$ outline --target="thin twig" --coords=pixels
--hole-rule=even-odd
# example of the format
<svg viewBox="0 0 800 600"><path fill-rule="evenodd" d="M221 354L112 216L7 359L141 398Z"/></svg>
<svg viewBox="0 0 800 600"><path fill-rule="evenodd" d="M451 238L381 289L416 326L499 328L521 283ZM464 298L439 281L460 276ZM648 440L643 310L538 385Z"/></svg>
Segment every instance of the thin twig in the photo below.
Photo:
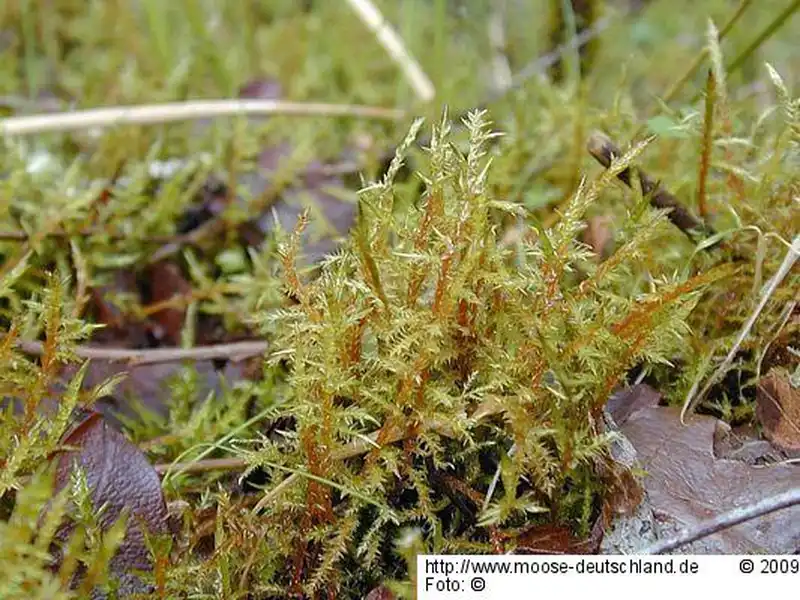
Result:
<svg viewBox="0 0 800 600"><path fill-rule="evenodd" d="M102 108L62 113L12 117L0 120L0 133L7 135L24 135L47 132L68 131L94 127L105 127L121 125L149 125L230 116L257 115L268 115L350 117L385 120L399 120L405 117L406 112L396 109L356 105L344 105L320 103L299 103L271 100L197 100L184 102Z"/></svg>
<svg viewBox="0 0 800 600"><path fill-rule="evenodd" d="M654 181L640 169L636 169L641 186L641 190L644 196L650 198L650 204L656 208L670 210L667 216L669 220L693 241L698 242L698 231L702 237L713 234L712 230L696 217L674 196ZM590 137L587 147L588 151L599 163L608 168L615 157L619 157L623 154L606 135L595 131ZM631 176L631 169L626 169L618 174L617 178L633 190L633 184Z"/></svg>
<svg viewBox="0 0 800 600"><path fill-rule="evenodd" d="M518 86L527 79L544 72L564 58L565 54L572 52L580 52L612 24L614 17L604 17L596 22L592 27L580 31L569 40L559 45L551 51L528 64L513 76L513 85Z"/></svg>
<svg viewBox="0 0 800 600"><path fill-rule="evenodd" d="M253 425L266 418L272 413L273 409L271 406L264 409L257 414L245 421L239 424L216 441L210 444L202 444L206 447L190 462L180 462L183 458L194 452L196 447L189 448L182 453L171 463L163 465L163 479L162 483L166 484L170 477L174 477L184 472L186 468L191 469L193 464L204 460L212 453L216 451L225 449L225 445ZM175 468L178 464L183 468ZM228 465L227 469L233 468Z"/></svg>
<svg viewBox="0 0 800 600"><path fill-rule="evenodd" d="M258 512L275 499L287 489L289 489L300 477L296 472L287 477L263 496L255 506L254 511Z"/></svg>
<svg viewBox="0 0 800 600"><path fill-rule="evenodd" d="M198 244L203 240L213 239L224 232L227 224L222 219L222 215L217 215L216 217L204 223L185 234L176 237L176 239L169 241L150 255L146 260L147 265L152 265L165 259L179 252L184 246Z"/></svg>
<svg viewBox="0 0 800 600"><path fill-rule="evenodd" d="M411 55L405 47L401 39L370 0L347 0L351 7L368 28L374 33L378 41L401 69L409 83L422 102L430 102L435 96L435 89L432 83L419 64Z"/></svg>
<svg viewBox="0 0 800 600"><path fill-rule="evenodd" d="M793 506L800 505L800 486L787 492L761 500L748 506L737 508L702 523L698 527L663 541L657 542L642 550L640 554L660 554L665 553L739 524Z"/></svg>
<svg viewBox="0 0 800 600"><path fill-rule="evenodd" d="M563 43L550 52L535 59L526 65L511 78L511 83L509 87L491 95L485 104L496 101L510 92L520 87L534 76L544 73L561 59L568 52L579 50L596 38L614 22L610 16L601 19L590 28L579 33L567 42Z"/></svg>
<svg viewBox="0 0 800 600"><path fill-rule="evenodd" d="M113 362L127 362L133 365L152 364L185 360L200 361L218 359L225 359L236 362L264 354L268 347L268 342L259 340L253 340L224 344L204 346L192 348L164 348L142 349L111 348L88 346L78 346L73 353L81 359L89 359ZM23 353L34 355L41 355L44 350L43 343L36 341L20 341L15 344Z"/></svg>
<svg viewBox="0 0 800 600"><path fill-rule="evenodd" d="M154 466L155 471L161 476L171 470L184 474L189 473L195 474L216 471L221 471L240 470L246 468L248 464L244 459L234 458L221 458L217 459L206 459L189 462L173 463L166 463L158 464Z"/></svg>
<svg viewBox="0 0 800 600"><path fill-rule="evenodd" d="M200 473L216 470L236 470L243 469L250 465L245 459L230 458L220 459L207 459L201 458L196 460L187 462L163 463L155 466L156 471L160 474ZM377 442L379 431L375 431L369 435L353 441L332 453L332 459L337 460L344 460L355 457L380 447ZM301 478L297 473L293 473L264 495L256 506L255 511L261 510L279 495ZM403 439L408 432L407 428L393 427L384 435L383 444L390 445ZM427 426L426 431L435 431L448 437L453 437L452 427L446 423L436 421ZM496 413L498 409L494 408L475 415L479 419L485 418ZM218 448L222 440L206 449L206 453ZM223 440L230 438L232 434L228 434ZM252 420L260 419L260 415Z"/></svg>

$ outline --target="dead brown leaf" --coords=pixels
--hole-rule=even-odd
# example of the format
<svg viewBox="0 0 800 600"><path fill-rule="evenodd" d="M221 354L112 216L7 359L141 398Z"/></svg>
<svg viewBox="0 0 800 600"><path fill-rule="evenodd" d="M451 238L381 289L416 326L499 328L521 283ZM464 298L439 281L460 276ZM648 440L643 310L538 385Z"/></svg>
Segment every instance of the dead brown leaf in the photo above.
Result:
<svg viewBox="0 0 800 600"><path fill-rule="evenodd" d="M800 389L793 387L790 381L788 372L783 369L776 368L760 380L757 386L756 397L756 415L763 428L764 436L780 449L790 453L800 452Z"/></svg>
<svg viewBox="0 0 800 600"><path fill-rule="evenodd" d="M317 160L313 160L297 173L295 181L285 189L279 191L277 199L258 216L240 226L240 234L245 243L251 246L257 246L278 227L285 231L293 231L299 216L307 206L312 210L312 226L303 233L302 250L306 264L314 263L336 249L338 238L346 235L355 220L356 203L346 199L347 193L342 177L325 173L325 165ZM293 151L287 142L264 148L259 157L259 170L257 174L242 177L254 197L269 195L272 187L276 185L273 180L282 167L283 161L288 160Z"/></svg>
<svg viewBox="0 0 800 600"><path fill-rule="evenodd" d="M92 413L61 440L64 446L71 448L56 455L56 489L60 490L69 485L71 473L77 464L85 473L93 505L100 512L98 518L101 528L105 530L112 526L127 509L130 514L124 539L110 563L111 571L135 589L129 591L145 591L147 587L131 579L133 570L146 571L152 568L149 551L145 542L145 534L161 534L167 532L167 509L158 476L143 453L119 432L108 424L99 413ZM68 535L72 525L67 525L60 531L60 537Z"/></svg>
<svg viewBox="0 0 800 600"><path fill-rule="evenodd" d="M238 94L240 98L268 100L277 100L283 98L283 90L279 81L273 78L266 78L262 79L254 79L243 85L240 89Z"/></svg>
<svg viewBox="0 0 800 600"><path fill-rule="evenodd" d="M119 301L121 297L128 296L138 303L141 299L135 274L129 270L119 270L111 273L107 284L90 289L89 308L97 322L106 326L92 334L92 342L98 344L121 345L128 347L135 347L145 345L147 340L148 324L127 312L120 306Z"/></svg>
<svg viewBox="0 0 800 600"><path fill-rule="evenodd" d="M669 527L687 529L727 511L800 486L800 469L792 465L761 467L751 466L738 461L716 458L713 449L714 436L719 420L709 416L693 415L686 426L680 422L680 408L660 407L643 393L630 399L625 408L627 416L621 415L617 422L622 432L636 449L639 462L646 472L644 483L650 502L657 518ZM697 552L720 553L790 553L800 548L800 508L792 508L737 526L704 539L687 548Z"/></svg>
<svg viewBox="0 0 800 600"><path fill-rule="evenodd" d="M132 402L138 402L147 410L163 417L167 415L167 405L170 395L169 382L185 365L179 361L133 365L117 362L94 360L89 365L83 384L85 390L104 382L110 378L120 374L127 374L115 387L112 395L99 399L95 407L104 417L112 422L117 422L116 415L121 414L131 418L135 417L136 413L131 406ZM212 361L203 360L192 363L199 376L197 399L206 397L210 390L220 394L223 388L223 380L230 383L240 380L246 376L247 363L228 361L222 369L217 369ZM67 381L76 371L76 367L70 366L62 370L61 381Z"/></svg>

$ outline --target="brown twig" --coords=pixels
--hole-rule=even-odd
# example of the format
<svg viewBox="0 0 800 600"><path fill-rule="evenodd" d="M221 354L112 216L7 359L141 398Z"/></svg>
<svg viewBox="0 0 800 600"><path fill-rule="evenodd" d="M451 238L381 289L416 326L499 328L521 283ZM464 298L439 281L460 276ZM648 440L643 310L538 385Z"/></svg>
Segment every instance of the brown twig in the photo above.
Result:
<svg viewBox="0 0 800 600"><path fill-rule="evenodd" d="M655 543L641 551L641 554L662 554L742 523L792 506L800 505L800 486L787 492L761 500L751 505L737 508L702 523L697 527L681 534Z"/></svg>
<svg viewBox="0 0 800 600"><path fill-rule="evenodd" d="M190 348L164 348L142 349L111 348L87 346L78 346L73 353L82 359L90 359L114 362L127 362L133 365L151 364L187 360L198 361L218 359L226 359L235 362L263 354L268 349L268 342L260 340L251 340L239 342ZM43 343L36 341L19 341L15 345L25 353L33 355L41 355L44 350Z"/></svg>
<svg viewBox="0 0 800 600"><path fill-rule="evenodd" d="M217 459L205 459L191 462L177 463L166 463L158 464L153 467L160 476L169 471L174 471L182 474L191 473L195 474L216 471L240 470L246 468L248 463L244 459L236 458L221 458Z"/></svg>
<svg viewBox="0 0 800 600"><path fill-rule="evenodd" d="M237 470L246 468L249 464L246 460L237 458L224 458L222 459L204 459L180 463L163 463L155 465L155 470L161 475L168 473L202 473L217 470ZM343 460L364 454L379 447L377 440L381 429L363 438L355 440L333 452L331 457L335 460ZM256 512L262 509L273 500L300 479L301 475L297 473L292 473L264 495L255 507ZM383 440L383 445L392 444L404 439L408 433L407 429L395 427L389 429ZM447 423L436 421L428 425L425 429L429 431L434 431L451 438L454 434L451 426ZM480 420L488 417L500 411L499 407L482 405L473 413L473 418Z"/></svg>
<svg viewBox="0 0 800 600"><path fill-rule="evenodd" d="M696 217L673 195L663 188L640 169L636 169L642 192L644 196L649 197L651 205L656 208L669 210L668 219L694 242L698 242L702 238L713 234L713 230ZM602 165L608 169L614 158L623 154L608 137L601 133L595 132L590 136L587 146L589 153ZM630 167L620 172L617 177L630 188L634 189Z"/></svg>

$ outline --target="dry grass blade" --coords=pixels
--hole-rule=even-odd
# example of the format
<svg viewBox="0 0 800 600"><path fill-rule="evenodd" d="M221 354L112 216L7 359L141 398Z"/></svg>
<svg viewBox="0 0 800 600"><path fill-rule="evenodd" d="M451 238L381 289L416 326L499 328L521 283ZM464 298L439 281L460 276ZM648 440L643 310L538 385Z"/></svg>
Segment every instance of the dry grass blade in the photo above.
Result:
<svg viewBox="0 0 800 600"><path fill-rule="evenodd" d="M75 355L82 359L102 360L112 362L125 362L138 365L159 363L186 360L198 361L218 359L226 359L236 362L252 357L262 355L267 349L269 344L265 341L255 340L191 348L165 348L143 349L111 348L84 346L78 346L75 350ZM44 345L37 341L21 341L16 344L19 349L28 354L35 355L41 355L44 351Z"/></svg>
<svg viewBox="0 0 800 600"><path fill-rule="evenodd" d="M435 98L435 89L432 83L419 64L411 55L405 47L401 39L373 4L368 0L347 0L349 4L367 26L375 35L378 41L384 48L393 60L398 64L420 100L427 102Z"/></svg>
<svg viewBox="0 0 800 600"><path fill-rule="evenodd" d="M800 255L800 235L796 235L781 264L776 273L763 289L760 300L748 319L741 329L730 351L703 388L698 394L694 396L694 387L688 394L681 411L681 420L684 421L686 414L691 411L698 401L703 398L720 376L724 374L736 355L742 343L752 329L759 316L769 300L792 268Z"/></svg>
<svg viewBox="0 0 800 600"><path fill-rule="evenodd" d="M253 115L320 116L329 117L352 117L395 121L405 117L404 110L356 105L343 105L320 103L298 103L269 100L199 100L186 102L102 108L64 113L55 113L5 118L0 121L0 133L7 135L28 135L48 132L71 131L95 127L110 127L122 125L150 125L222 117Z"/></svg>
<svg viewBox="0 0 800 600"><path fill-rule="evenodd" d="M760 47L782 26L787 22L800 6L800 0L795 0L776 16L764 30L760 32L750 45L740 52L738 56L731 61L727 67L727 72L732 73L742 66L747 59Z"/></svg>

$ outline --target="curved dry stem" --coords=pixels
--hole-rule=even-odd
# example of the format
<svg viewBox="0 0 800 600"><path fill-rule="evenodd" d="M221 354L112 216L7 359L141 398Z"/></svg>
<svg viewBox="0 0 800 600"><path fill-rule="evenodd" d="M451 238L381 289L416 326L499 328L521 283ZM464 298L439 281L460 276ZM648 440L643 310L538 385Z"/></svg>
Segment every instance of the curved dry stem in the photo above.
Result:
<svg viewBox="0 0 800 600"><path fill-rule="evenodd" d="M137 365L170 362L184 360L200 361L204 360L225 359L236 362L264 354L268 347L268 342L259 340L252 340L232 343L188 348L165 348L143 349L111 348L87 346L78 346L74 351L75 355L82 359L90 359L114 362L126 362ZM20 341L15 345L26 354L41 355L44 350L43 343L36 341Z"/></svg>
<svg viewBox="0 0 800 600"><path fill-rule="evenodd" d="M656 543L642 550L640 554L661 554L665 553L739 524L792 506L800 505L800 487L760 501L748 506L737 508L702 523L698 527L668 539Z"/></svg>
<svg viewBox="0 0 800 600"><path fill-rule="evenodd" d="M253 115L317 116L334 117L352 117L383 120L399 120L405 117L405 112L397 109L356 105L344 105L320 103L300 103L270 100L198 100L185 102L101 108L70 112L13 117L0 120L0 133L7 135L27 135L46 132L69 131L95 127L109 127L123 125L150 125L222 117Z"/></svg>

